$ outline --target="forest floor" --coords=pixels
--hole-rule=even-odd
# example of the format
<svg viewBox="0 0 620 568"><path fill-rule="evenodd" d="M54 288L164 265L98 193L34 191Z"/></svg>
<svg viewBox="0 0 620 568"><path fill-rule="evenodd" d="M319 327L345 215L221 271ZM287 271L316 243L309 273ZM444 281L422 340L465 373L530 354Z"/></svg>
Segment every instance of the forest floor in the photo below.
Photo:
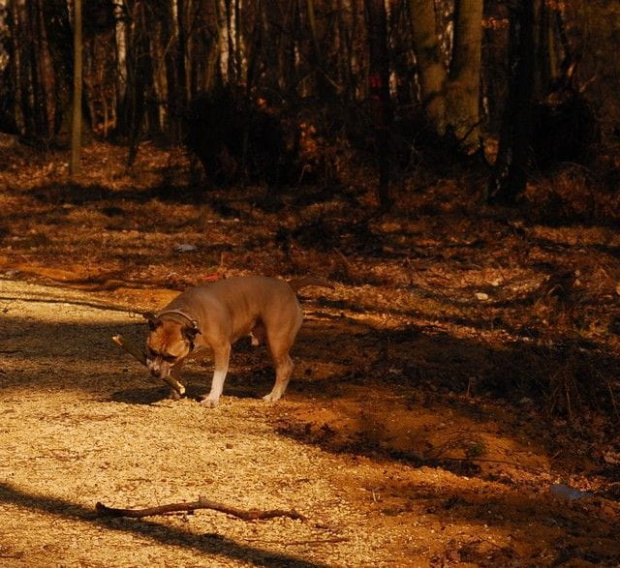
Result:
<svg viewBox="0 0 620 568"><path fill-rule="evenodd" d="M476 179L440 179L398 191L399 206L389 213L372 218L373 193L361 183L331 188L302 187L276 197L254 187L196 192L189 187L186 156L144 144L132 170L125 171L123 149L97 144L84 149L84 173L69 181L65 153L37 156L18 146L6 151L0 167L0 535L0 565L9 567L250 566L314 567L447 566L620 566L620 498L620 234L609 223L546 223L544 208L510 211L481 206ZM251 273L287 278L315 274L331 279L336 289L305 288L301 295L306 318L294 349L296 372L284 399L272 405L260 400L274 381L266 350L243 341L236 347L220 407L206 410L195 399L209 388L210 364L189 364L185 376L189 396L175 403L135 360L114 345L110 336L119 333L142 342L146 332L141 312L156 309L185 287L221 277ZM200 496L235 508L296 512L302 516L249 521L208 509L136 519L99 517L94 504L136 508L198 500ZM571 204L555 188L554 212Z"/></svg>

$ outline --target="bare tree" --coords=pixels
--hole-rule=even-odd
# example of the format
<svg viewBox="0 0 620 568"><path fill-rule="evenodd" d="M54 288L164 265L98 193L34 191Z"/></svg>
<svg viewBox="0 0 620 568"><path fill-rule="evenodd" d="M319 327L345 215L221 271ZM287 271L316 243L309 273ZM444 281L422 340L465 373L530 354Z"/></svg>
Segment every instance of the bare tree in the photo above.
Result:
<svg viewBox="0 0 620 568"><path fill-rule="evenodd" d="M479 120L483 0L454 0L453 41L447 43L451 46L450 53L444 53L438 34L438 22L435 0L410 0L412 40L416 60L417 78L419 82L421 106L432 127L435 135L443 136L449 131L462 145L471 146L477 143Z"/></svg>
<svg viewBox="0 0 620 568"><path fill-rule="evenodd" d="M68 5L66 0L44 0L41 7L44 20L48 47L54 70L51 86L53 94L54 119L53 132L54 138L63 145L67 145L69 138L69 133L72 85L73 75L73 32L70 21Z"/></svg>
<svg viewBox="0 0 620 568"><path fill-rule="evenodd" d="M82 131L82 79L83 75L82 40L82 4L81 0L73 0L73 33L74 37L73 48L74 53L72 113L70 174L73 175L80 173L81 163Z"/></svg>
<svg viewBox="0 0 620 568"><path fill-rule="evenodd" d="M389 193L389 130L392 120L392 113L389 86L389 58L387 40L387 19L384 0L364 0L368 19L368 33L370 58L369 87L375 134L376 153L378 160L379 177L377 192L380 209L388 209L392 203Z"/></svg>
<svg viewBox="0 0 620 568"><path fill-rule="evenodd" d="M410 0L411 23L413 47L415 53L420 87L420 96L422 108L428 118L436 133L443 135L446 129L446 86L448 79L447 71L443 59L437 33L437 26L434 0Z"/></svg>
<svg viewBox="0 0 620 568"><path fill-rule="evenodd" d="M123 132L127 137L129 148L127 162L128 167L133 165L137 154L144 124L145 110L145 102L147 87L152 78L151 53L149 49L149 39L148 35L146 7L144 3L135 0L130 6L129 15L132 25L126 26L127 68L127 83L126 96L122 102L123 110L121 114Z"/></svg>
<svg viewBox="0 0 620 568"><path fill-rule="evenodd" d="M480 90L481 68L483 0L455 0L454 37L447 94L446 123L452 127L458 141L469 147L477 146L479 133L480 113Z"/></svg>
<svg viewBox="0 0 620 568"><path fill-rule="evenodd" d="M533 33L534 11L534 0L522 0L511 10L510 21L510 67L509 93L502 122L498 153L489 185L489 202L513 205L526 186L531 123L531 110L534 70L534 38Z"/></svg>

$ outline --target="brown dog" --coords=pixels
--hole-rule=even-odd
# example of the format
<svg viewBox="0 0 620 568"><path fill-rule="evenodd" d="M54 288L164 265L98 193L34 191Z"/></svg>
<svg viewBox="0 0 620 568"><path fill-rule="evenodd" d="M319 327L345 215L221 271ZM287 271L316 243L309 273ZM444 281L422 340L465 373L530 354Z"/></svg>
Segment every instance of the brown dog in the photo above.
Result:
<svg viewBox="0 0 620 568"><path fill-rule="evenodd" d="M215 366L210 393L200 401L207 407L217 407L228 369L232 345L241 337L251 334L253 345L262 339L267 342L273 359L276 375L275 383L271 393L263 398L268 401L276 401L284 394L294 366L289 353L303 320L303 314L296 295L297 290L310 285L333 288L331 284L318 278L309 277L289 282L261 276L248 276L232 278L189 289L175 298L157 314L144 314L149 321L150 332L147 339L147 365L154 377L161 378L171 376L178 381L184 361L189 354L198 354L207 347L213 351Z"/></svg>

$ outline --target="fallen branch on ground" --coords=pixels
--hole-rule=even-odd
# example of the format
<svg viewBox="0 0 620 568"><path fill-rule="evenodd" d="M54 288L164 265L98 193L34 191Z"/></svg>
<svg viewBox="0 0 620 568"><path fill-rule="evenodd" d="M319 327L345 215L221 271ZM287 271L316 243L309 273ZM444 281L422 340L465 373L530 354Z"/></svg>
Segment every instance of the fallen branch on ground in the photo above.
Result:
<svg viewBox="0 0 620 568"><path fill-rule="evenodd" d="M131 355L143 365L147 366L146 356L143 350L134 343L128 340L121 335L116 335L111 338L118 346ZM181 396L185 394L185 387L179 382L171 376L163 377L162 378L165 382Z"/></svg>
<svg viewBox="0 0 620 568"><path fill-rule="evenodd" d="M255 509L247 510L227 506L199 497L198 501L182 503L174 503L142 509L132 509L114 508L106 506L99 502L96 503L96 510L99 516L140 518L177 512L192 512L199 509L208 509L220 512L248 521L269 519L277 517L284 517L301 520L305 520L305 517L296 511L272 510L259 510Z"/></svg>

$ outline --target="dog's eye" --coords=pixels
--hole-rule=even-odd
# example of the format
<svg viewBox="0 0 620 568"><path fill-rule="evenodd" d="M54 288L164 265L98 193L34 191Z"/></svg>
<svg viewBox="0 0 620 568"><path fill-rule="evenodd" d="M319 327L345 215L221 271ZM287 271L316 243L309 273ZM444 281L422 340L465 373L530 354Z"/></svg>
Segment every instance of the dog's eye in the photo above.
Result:
<svg viewBox="0 0 620 568"><path fill-rule="evenodd" d="M168 363L174 363L179 357L172 355L159 352L148 347L148 352L151 359L160 359Z"/></svg>

